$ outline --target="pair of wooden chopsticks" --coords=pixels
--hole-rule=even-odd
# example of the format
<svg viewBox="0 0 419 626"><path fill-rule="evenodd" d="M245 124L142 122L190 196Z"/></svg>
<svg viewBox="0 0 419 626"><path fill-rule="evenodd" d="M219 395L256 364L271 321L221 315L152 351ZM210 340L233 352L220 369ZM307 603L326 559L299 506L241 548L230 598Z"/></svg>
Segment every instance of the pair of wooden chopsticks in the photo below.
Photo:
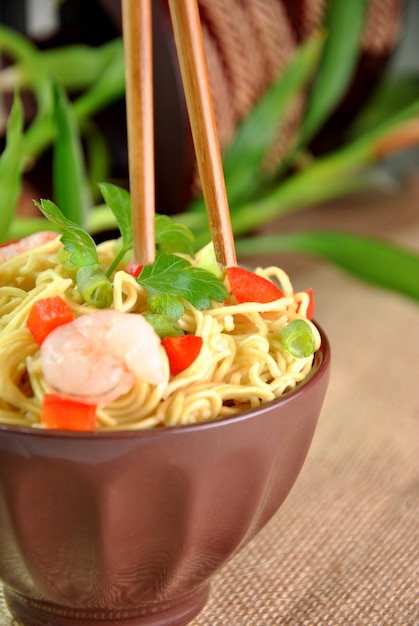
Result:
<svg viewBox="0 0 419 626"><path fill-rule="evenodd" d="M152 57L152 0L122 0L123 34L126 71L126 96L130 187L133 223L134 251L137 262L141 264L153 263L155 256L154 220L155 199L154 184L153 76ZM220 151L208 76L197 0L169 0L169 6L198 167L216 258L220 265L227 267L237 264Z"/></svg>

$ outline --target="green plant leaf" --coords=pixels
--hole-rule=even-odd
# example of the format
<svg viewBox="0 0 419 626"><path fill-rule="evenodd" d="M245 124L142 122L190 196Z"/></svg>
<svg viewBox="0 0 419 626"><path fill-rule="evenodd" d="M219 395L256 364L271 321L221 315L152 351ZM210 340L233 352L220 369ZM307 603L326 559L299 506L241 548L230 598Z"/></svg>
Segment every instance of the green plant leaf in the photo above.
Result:
<svg viewBox="0 0 419 626"><path fill-rule="evenodd" d="M317 67L324 40L323 34L317 32L297 50L294 57L279 79L275 81L240 125L233 142L226 150L223 155L223 168L226 187L231 213L241 202L246 201L266 184L268 176L263 170L263 162L272 146L296 99L301 96L312 77ZM192 202L188 210L192 213L205 213L205 204L202 196Z"/></svg>
<svg viewBox="0 0 419 626"><path fill-rule="evenodd" d="M106 183L99 183L99 188L103 198L114 215L122 237L122 247L123 251L122 255L133 246L132 220L131 215L131 200L129 192L125 189L114 184L105 182Z"/></svg>
<svg viewBox="0 0 419 626"><path fill-rule="evenodd" d="M107 205L111 210L116 220L122 239L122 244L120 249L107 271L109 278L127 252L133 248L133 234L131 210L131 199L128 191L114 184L106 183L99 183L99 189Z"/></svg>
<svg viewBox="0 0 419 626"><path fill-rule="evenodd" d="M125 65L124 61L123 46L117 49L103 72L94 83L77 98L74 102L74 108L76 119L81 120L88 118L111 103L114 102L125 95Z"/></svg>
<svg viewBox="0 0 419 626"><path fill-rule="evenodd" d="M9 233L9 238L12 240L20 239L32 233L47 229L60 231L59 226L50 222L45 218L41 217L30 218L23 216L15 216L10 226ZM107 205L98 205L88 213L86 230L91 234L102 234L106 231L117 230L117 224L114 216Z"/></svg>
<svg viewBox="0 0 419 626"><path fill-rule="evenodd" d="M31 218L25 217L14 217L10 225L7 236L7 239L11 241L21 239L33 233L43 230L52 230L60 232L60 230L57 225L52 224L46 219L42 217L35 217ZM1 239L0 243L2 243Z"/></svg>
<svg viewBox="0 0 419 626"><path fill-rule="evenodd" d="M25 134L22 152L22 158L31 160L38 152L33 147L48 145L52 136L54 103L52 85L49 75L45 73L36 47L25 37L16 31L0 23L0 50L12 60L25 65L28 77L28 87L32 89L36 100L36 115ZM3 72L0 72L0 87L2 82ZM10 72L12 68L8 67L4 72ZM20 82L18 78L16 87L20 87Z"/></svg>
<svg viewBox="0 0 419 626"><path fill-rule="evenodd" d="M12 59L23 60L27 61L31 59L38 49L23 35L14 29L5 25L0 23L0 51L8 57Z"/></svg>
<svg viewBox="0 0 419 626"><path fill-rule="evenodd" d="M193 254L194 249L193 244L194 238L192 232L184 225L175 221L167 216L157 214L155 217L155 237L156 243L162 251L171 253L178 252L182 252L188 254Z"/></svg>
<svg viewBox="0 0 419 626"><path fill-rule="evenodd" d="M55 93L55 111L56 133L53 155L53 179L54 197L62 212L67 218L83 227L88 207L86 178L84 168L84 160L77 126L74 119L71 106L63 89L55 83L54 89Z"/></svg>
<svg viewBox="0 0 419 626"><path fill-rule="evenodd" d="M313 160L304 168L279 183L276 187L266 190L265 194L259 198L242 204L232 215L233 232L237 236L251 231L286 213L306 208L316 203L345 195L365 187L368 182L368 168L375 164L380 155L380 146L385 144L386 138L396 135L399 129L403 129L405 123L419 116L419 99L403 109L366 134L346 144L339 150ZM202 246L208 238L207 226L196 225L200 229L195 232L196 245Z"/></svg>
<svg viewBox="0 0 419 626"><path fill-rule="evenodd" d="M111 183L100 183L99 188L106 203L113 213L122 237L122 244L121 249L108 271L109 276L123 257L133 246L133 232L131 210L131 200L130 193L126 190ZM193 236L189 229L181 223L177 223L167 216L157 214L155 217L155 241L161 250L168 252L178 252L193 253Z"/></svg>
<svg viewBox="0 0 419 626"><path fill-rule="evenodd" d="M349 233L330 231L316 231L279 235L255 237L241 240L237 242L237 252L242 256L259 256L264 254L286 252L299 252L313 254L321 257L365 281L387 289L393 290L413 299L419 301L419 254L395 244L372 237Z"/></svg>
<svg viewBox="0 0 419 626"><path fill-rule="evenodd" d="M56 205L52 201L43 199L39 203L35 200L35 204L46 218L60 229L63 233L61 240L65 248L70 254L70 262L79 267L96 265L99 261L95 243L91 236L81 227L76 223L66 217Z"/></svg>
<svg viewBox="0 0 419 626"><path fill-rule="evenodd" d="M223 156L223 165L227 191L230 204L234 205L242 198L247 198L256 191L263 182L266 175L261 170L263 161L268 152L272 148L280 130L297 98L302 94L317 67L324 41L323 35L317 33L309 40L299 47L294 57L279 79L271 86L240 126L233 143Z"/></svg>
<svg viewBox="0 0 419 626"><path fill-rule="evenodd" d="M35 156L31 148L33 137L35 142L39 141L41 145L45 145L44 135L45 131L48 127L53 127L53 111L54 107L52 87L51 82L47 76L43 75L42 70L36 61L36 49L26 38L12 30L4 26L0 25L0 48L4 54L12 59L23 59L28 66L31 79L31 85L36 102L36 113L28 128L23 135L20 145L20 155L22 163L22 174L28 164L32 163ZM2 74L0 72L0 85L1 87Z"/></svg>
<svg viewBox="0 0 419 626"><path fill-rule="evenodd" d="M170 336L182 336L184 333L180 327L178 320L168 315L152 314L145 314L144 316L147 321L152 325L156 333L162 338Z"/></svg>
<svg viewBox="0 0 419 626"><path fill-rule="evenodd" d="M23 124L23 109L21 100L19 95L15 93L12 107L8 121L6 135L6 143L5 148L0 157L0 178L1 200L0 225L0 243L6 240L8 233L22 188L22 175L23 167L22 150Z"/></svg>
<svg viewBox="0 0 419 626"><path fill-rule="evenodd" d="M149 297L167 295L183 298L199 310L210 308L212 299L221 303L227 296L227 291L223 283L211 273L205 270L194 267L184 258L162 252L157 252L156 261L151 265L145 266L137 280L147 291ZM163 309L160 313L166 313Z"/></svg>
<svg viewBox="0 0 419 626"><path fill-rule="evenodd" d="M116 55L120 54L122 47L122 39L118 38L97 46L78 44L56 47L38 51L38 60L46 73L51 75L66 91L78 91L89 88L94 82L98 80ZM31 83L30 70L25 63L20 63L18 69L23 75L22 77L27 84Z"/></svg>
<svg viewBox="0 0 419 626"><path fill-rule="evenodd" d="M98 186L101 181L108 180L111 170L111 157L109 147L104 135L96 124L92 120L88 120L83 124L82 135L86 153L86 165L89 188L93 201L97 201L100 197Z"/></svg>
<svg viewBox="0 0 419 626"><path fill-rule="evenodd" d="M111 306L113 297L113 288L99 261L96 245L92 237L77 224L68 219L52 201L42 199L40 203L34 202L46 218L59 227L62 234L60 240L64 247L58 253L61 263L71 277L75 280L80 294L86 303L96 308L107 308Z"/></svg>
<svg viewBox="0 0 419 626"><path fill-rule="evenodd" d="M164 314L173 319L180 319L184 313L184 306L179 297L173 295L167 294L155 295L151 296L147 299L147 303L149 310L152 314Z"/></svg>
<svg viewBox="0 0 419 626"><path fill-rule="evenodd" d="M328 0L324 24L327 35L318 74L308 99L308 105L299 133L300 145L307 144L341 100L352 78L354 69L360 55L361 47L361 39L366 16L367 0Z"/></svg>
<svg viewBox="0 0 419 626"><path fill-rule="evenodd" d="M16 62L16 66L25 68L25 77L17 75L13 79L19 84L23 82L27 87L32 89L36 99L37 111L35 118L25 133L23 150L25 159L33 161L53 142L56 131L53 114L54 108L54 99L51 87L51 77L55 74L64 86L71 87L70 83L79 79L80 83L84 82L87 88L74 102L74 117L81 128L83 122L112 102L124 96L125 87L124 61L122 39L117 39L106 44L101 48L89 50L88 56L83 63L76 63L76 57L81 58L82 49L72 48L40 51L25 37L13 29L0 24L0 48L5 55ZM9 80L10 68L7 68L5 80ZM0 71L0 87L3 73ZM71 68L65 67L71 62Z"/></svg>
<svg viewBox="0 0 419 626"><path fill-rule="evenodd" d="M396 115L402 110L407 108L414 102L419 102L419 75L402 75L386 76L380 84L374 91L371 97L351 126L349 131L351 137L360 137L370 132Z"/></svg>

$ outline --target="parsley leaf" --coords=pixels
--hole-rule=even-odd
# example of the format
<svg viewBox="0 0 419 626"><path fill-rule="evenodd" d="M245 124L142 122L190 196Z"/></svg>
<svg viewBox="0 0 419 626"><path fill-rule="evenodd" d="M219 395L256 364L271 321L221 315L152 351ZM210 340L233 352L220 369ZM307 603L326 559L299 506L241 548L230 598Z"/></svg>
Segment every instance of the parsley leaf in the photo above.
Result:
<svg viewBox="0 0 419 626"><path fill-rule="evenodd" d="M178 322L178 320L168 315L150 314L145 314L144 316L147 321L152 325L156 333L162 338L169 336L181 336L184 334Z"/></svg>
<svg viewBox="0 0 419 626"><path fill-rule="evenodd" d="M107 275L111 276L113 272L125 255L133 246L131 207L131 199L128 191L120 187L110 183L100 183L99 188L105 202L111 210L116 220L122 239L122 244L121 248L107 271Z"/></svg>
<svg viewBox="0 0 419 626"><path fill-rule="evenodd" d="M131 209L131 198L128 191L116 185L109 183L100 183L99 188L106 203L114 215L122 237L123 247L125 251L133 247L133 241ZM155 214L155 238L156 244L163 250L167 252L183 252L189 254L193 254L193 236L190 230L184 225L174 221L166 215Z"/></svg>
<svg viewBox="0 0 419 626"><path fill-rule="evenodd" d="M99 263L98 255L95 243L91 236L78 225L65 217L58 207L51 200L41 200L41 204L35 201L35 203L46 218L57 225L63 232L61 239L64 249L69 254L64 266L72 276L73 272L79 292L85 301L96 308L107 308L112 305L113 293L112 286Z"/></svg>
<svg viewBox="0 0 419 626"><path fill-rule="evenodd" d="M155 240L160 249L168 253L181 252L192 255L194 251L193 244L194 237L189 229L184 225L174 221L166 215L161 215L157 214L155 217Z"/></svg>
<svg viewBox="0 0 419 626"><path fill-rule="evenodd" d="M173 295L167 294L155 295L150 296L147 300L148 307L151 313L156 314L162 314L162 313L175 319L179 319L184 313L184 306L179 297Z"/></svg>
<svg viewBox="0 0 419 626"><path fill-rule="evenodd" d="M169 295L183 298L198 310L209 309L211 305L211 299L221 303L227 296L227 291L222 281L206 270L192 266L188 261L181 257L163 252L157 252L155 264L149 266L145 266L137 280L146 290L150 298L156 296Z"/></svg>
<svg viewBox="0 0 419 626"><path fill-rule="evenodd" d="M155 324L163 328L160 333L172 334L182 332L177 322L184 312L184 300L199 310L210 309L212 300L222 302L227 296L227 291L222 281L212 273L200 267L194 266L185 259L170 252L176 251L190 251L193 237L189 230L182 225L174 222L167 216L156 215L156 242L161 249L156 252L156 262L143 268L137 280L147 291L150 314ZM85 273L76 272L76 279L79 289L86 301L92 300L90 293L96 293L98 281L106 296L91 302L95 306L109 306L109 295L112 289L109 277L125 254L133 247L133 242L130 195L128 191L109 183L101 183L100 189L105 201L114 214L121 232L122 246L109 268L106 277L100 265L95 243L91 236L79 226L64 216L57 206L49 200L41 200L41 204L35 203L47 219L59 226L63 232L61 239L65 250L68 254L68 264L79 268L91 266L92 271L87 273L89 279L86 284ZM95 285L93 289L90 280L91 274L95 279Z"/></svg>
<svg viewBox="0 0 419 626"><path fill-rule="evenodd" d="M65 249L70 254L69 259L73 265L80 267L97 264L99 261L95 243L91 236L79 225L65 217L58 207L52 201L48 200L42 199L40 203L34 201L35 204L44 215L48 219L59 227L63 232L61 240Z"/></svg>
<svg viewBox="0 0 419 626"><path fill-rule="evenodd" d="M122 245L120 250L108 270L106 275L110 276L126 253L133 248L133 230L131 208L131 200L130 193L126 190L116 185L109 183L100 183L99 188L105 202L111 210L115 218L122 237ZM167 216L155 214L155 238L156 246L167 252L183 252L189 254L193 254L193 236L190 230L182 224L175 222Z"/></svg>
<svg viewBox="0 0 419 626"><path fill-rule="evenodd" d="M131 199L128 191L120 187L110 183L100 183L99 188L106 203L114 215L118 225L121 234L123 246L126 250L133 246L132 224L131 211Z"/></svg>

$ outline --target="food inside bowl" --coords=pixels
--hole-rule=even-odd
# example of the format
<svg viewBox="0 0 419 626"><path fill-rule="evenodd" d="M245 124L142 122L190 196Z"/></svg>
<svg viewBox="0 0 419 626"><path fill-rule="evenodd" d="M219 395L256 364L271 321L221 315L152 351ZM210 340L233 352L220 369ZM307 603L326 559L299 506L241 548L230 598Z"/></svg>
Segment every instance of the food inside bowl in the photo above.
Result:
<svg viewBox="0 0 419 626"><path fill-rule="evenodd" d="M259 268L253 272L238 266L222 269L216 263L211 244L194 255L190 230L164 216L156 216L156 261L151 265L140 268L132 257L132 237L128 193L108 183L100 187L120 226L121 238L96 244L86 232L66 218L51 201L42 201L38 207L61 232L45 231L0 248L0 423L33 427L76 430L133 429L183 425L222 418L266 403L292 390L306 378L311 371L315 352L320 348L320 334L313 321L313 295L311 291L295 292L286 273L277 267Z"/></svg>

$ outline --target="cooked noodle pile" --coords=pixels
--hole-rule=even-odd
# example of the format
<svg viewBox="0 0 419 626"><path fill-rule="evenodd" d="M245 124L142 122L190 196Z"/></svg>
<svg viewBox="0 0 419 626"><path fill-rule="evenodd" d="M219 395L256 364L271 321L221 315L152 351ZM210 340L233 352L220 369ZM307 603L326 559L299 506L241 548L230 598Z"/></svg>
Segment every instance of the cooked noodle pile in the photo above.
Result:
<svg viewBox="0 0 419 626"><path fill-rule="evenodd" d="M279 339L279 331L290 319L305 318L310 299L306 292L295 293L286 274L280 269L272 267L255 270L259 275L276 280L285 296L278 300L264 304L247 303L228 306L215 303L211 309L199 312L185 302L185 313L179 322L183 331L201 336L204 343L199 355L189 368L160 385L151 385L138 379L130 391L109 404L97 408L97 429L131 429L190 424L228 416L270 401L291 390L306 377L312 368L313 356L297 359L284 350ZM7 261L0 266L0 423L29 426L39 426L42 398L49 390L41 375L40 350L26 326L26 319L35 300L59 294L71 307L75 317L94 312L83 303L72 280L59 264L56 255L62 244L57 238L38 247L35 252L29 251ZM114 292L113 307L120 311L135 314L147 312L147 293L135 279L123 270L117 270L113 278ZM102 263L111 258L114 242L107 242L97 247ZM319 331L309 320L317 350L320 345Z"/></svg>

